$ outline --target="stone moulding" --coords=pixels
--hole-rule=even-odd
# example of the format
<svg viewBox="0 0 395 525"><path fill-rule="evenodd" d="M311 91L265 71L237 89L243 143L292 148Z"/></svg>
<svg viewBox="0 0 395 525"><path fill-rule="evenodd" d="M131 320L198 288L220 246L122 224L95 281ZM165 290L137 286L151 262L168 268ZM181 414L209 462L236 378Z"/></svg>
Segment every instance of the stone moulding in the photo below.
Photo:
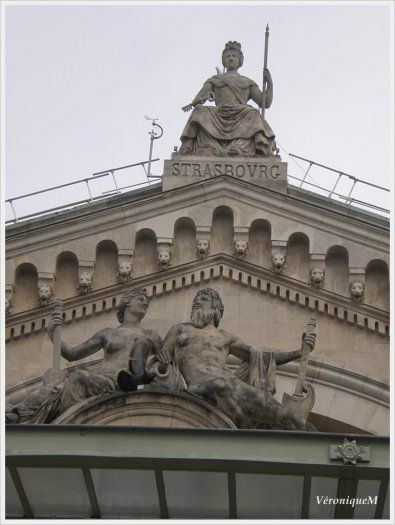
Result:
<svg viewBox="0 0 395 525"><path fill-rule="evenodd" d="M369 400L370 399L388 409L390 405L389 386L373 378L367 377L355 372L347 366L341 367L322 362L322 358L309 358L309 364L306 376L307 382L312 382L312 384L320 384L331 387L333 386L337 389L351 393L358 393L358 396ZM298 363L291 362L281 366L278 370L278 374L295 378L298 373Z"/></svg>
<svg viewBox="0 0 395 525"><path fill-rule="evenodd" d="M268 221L275 221L277 217L283 217L321 231L338 236L340 230L344 240L360 243L387 254L389 250L389 220L346 206L319 195L289 187L287 194L280 194L267 188L259 188L248 182L242 182L238 179L221 176L206 181L196 182L190 185L161 192L161 185L155 185L141 194L136 191L113 197L102 202L71 210L48 217L21 222L7 227L6 233L7 249L7 256L11 258L36 251L38 245L43 248L57 246L59 242L59 224L62 229L62 242L84 239L101 232L108 232L126 225L133 227L135 223L143 221L182 209L188 209L205 204L209 199L215 202L221 200L231 207L234 202L265 210L274 217Z"/></svg>
<svg viewBox="0 0 395 525"><path fill-rule="evenodd" d="M271 271L247 262L236 259L224 254L218 254L205 259L203 267L201 260L195 261L167 269L167 270L134 279L125 284L118 284L92 292L89 296L80 296L67 299L63 302L63 317L66 324L88 317L113 310L126 290L132 287L140 287L145 288L150 298L172 293L178 290L220 279L232 281L289 303L359 327L383 336L389 336L389 316L387 312L366 305L353 303L350 299L322 289L311 288L308 284ZM19 337L41 332L46 329L46 321L53 309L53 305L12 315L7 318L5 338L6 342Z"/></svg>
<svg viewBox="0 0 395 525"><path fill-rule="evenodd" d="M144 426L190 427L195 428L237 428L227 416L211 405L202 400L184 393L172 393L164 391L147 391L142 390L132 393L117 392L112 394L92 397L76 404L58 417L52 424L99 424L103 425L122 424Z"/></svg>

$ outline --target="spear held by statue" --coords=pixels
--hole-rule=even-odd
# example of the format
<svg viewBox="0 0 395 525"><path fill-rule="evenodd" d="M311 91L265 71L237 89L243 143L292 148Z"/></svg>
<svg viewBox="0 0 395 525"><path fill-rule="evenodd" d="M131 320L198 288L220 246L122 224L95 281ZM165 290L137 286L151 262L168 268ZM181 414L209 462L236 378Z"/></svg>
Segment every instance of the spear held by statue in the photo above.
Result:
<svg viewBox="0 0 395 525"><path fill-rule="evenodd" d="M265 34L265 41L264 56L263 77L262 97L261 112L262 118L266 117L265 116L266 91L266 83L265 72L267 69L268 52L269 36L269 27L267 23Z"/></svg>
<svg viewBox="0 0 395 525"><path fill-rule="evenodd" d="M316 322L315 318L311 318L308 323L306 331L303 339L300 363L295 390L293 395L286 393L283 394L283 399L282 404L296 413L306 420L314 405L315 399L315 394L312 385L305 383L307 373L308 359L310 351L309 345L305 341L306 337L316 333Z"/></svg>
<svg viewBox="0 0 395 525"><path fill-rule="evenodd" d="M59 324L54 328L53 335L53 369L60 371L61 346L61 325ZM61 300L58 299L54 301L54 315L61 319L63 308L63 304Z"/></svg>

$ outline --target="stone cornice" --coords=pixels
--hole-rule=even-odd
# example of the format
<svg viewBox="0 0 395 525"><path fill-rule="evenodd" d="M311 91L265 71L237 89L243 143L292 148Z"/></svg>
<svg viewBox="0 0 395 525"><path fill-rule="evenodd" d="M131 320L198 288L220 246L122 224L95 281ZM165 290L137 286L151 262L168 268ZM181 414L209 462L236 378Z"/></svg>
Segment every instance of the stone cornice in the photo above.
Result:
<svg viewBox="0 0 395 525"><path fill-rule="evenodd" d="M257 206L283 217L304 223L316 229L332 233L338 237L340 231L342 237L387 252L389 243L388 228L388 221L380 217L363 213L351 208L344 210L344 206L329 203L326 198L310 198L301 191L289 190L287 195L271 190L254 186L230 177L220 176L207 181L194 183L184 187L162 192L159 185L144 192L130 192L93 205L83 207L39 220L35 220L12 226L7 229L7 247L9 256L25 253L44 245L56 245L59 240L59 225L62 225L62 240L80 238L124 224L145 220L163 213L189 207L213 199L226 197Z"/></svg>
<svg viewBox="0 0 395 525"><path fill-rule="evenodd" d="M161 182L149 186L120 194L111 196L80 205L72 206L68 209L24 220L21 222L10 224L6 227L6 238L10 237L28 232L39 230L44 227L54 227L55 225L64 224L68 222L74 222L76 218L87 218L98 213L136 201L142 201L146 198L150 198L163 194Z"/></svg>
<svg viewBox="0 0 395 525"><path fill-rule="evenodd" d="M390 225L390 221L387 217L362 209L351 206L313 192L293 185L288 185L288 195L296 198L308 204L314 205L335 214L341 214L355 220L357 220L383 229L389 231Z"/></svg>
<svg viewBox="0 0 395 525"><path fill-rule="evenodd" d="M389 317L387 312L365 305L352 303L350 299L325 290L312 288L308 284L273 272L267 269L236 259L224 254L218 254L201 261L195 261L135 279L126 284L120 284L98 290L86 295L66 299L63 306L65 323L69 324L83 318L97 315L105 311L113 310L124 292L133 287L144 287L150 297L157 297L172 293L177 290L221 279L229 280L292 305L310 310L384 336L389 334ZM50 305L9 316L6 325L6 341L45 330L46 320L54 308Z"/></svg>

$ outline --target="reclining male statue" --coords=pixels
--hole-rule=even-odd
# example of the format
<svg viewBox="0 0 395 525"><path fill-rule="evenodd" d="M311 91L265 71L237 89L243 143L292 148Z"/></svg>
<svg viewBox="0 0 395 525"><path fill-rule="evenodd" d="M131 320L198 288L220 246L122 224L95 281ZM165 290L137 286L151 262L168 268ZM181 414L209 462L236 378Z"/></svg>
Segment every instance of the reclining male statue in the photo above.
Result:
<svg viewBox="0 0 395 525"><path fill-rule="evenodd" d="M155 331L141 327L140 322L145 315L149 304L147 293L143 289L135 288L125 293L117 307L117 317L120 324L117 328L106 328L97 332L89 339L73 348L65 342L61 342L61 355L68 361L77 361L104 349L104 357L99 366L91 371L81 369L73 372L60 383L56 371L50 369L43 376L43 386L37 389L6 413L6 423L29 422L48 423L79 401L92 396L110 393L117 390L128 391L136 390L138 385L150 383L156 376L145 371L145 364L148 356L158 351L163 341ZM48 335L52 341L55 327L62 324L62 315L54 312L48 326Z"/></svg>
<svg viewBox="0 0 395 525"><path fill-rule="evenodd" d="M188 392L212 403L232 419L239 428L263 428L297 430L314 430L312 425L275 400L274 393L275 367L301 357L301 349L287 352L268 352L253 348L228 332L218 328L224 309L220 296L215 290L207 288L198 292L193 300L191 322L176 324L168 332L157 358L161 363L178 368L186 383ZM248 383L242 380L230 369L226 366L226 360L230 353L249 363L247 378ZM315 334L307 334L303 340L313 351L315 344ZM240 370L245 373L246 368L242 366Z"/></svg>

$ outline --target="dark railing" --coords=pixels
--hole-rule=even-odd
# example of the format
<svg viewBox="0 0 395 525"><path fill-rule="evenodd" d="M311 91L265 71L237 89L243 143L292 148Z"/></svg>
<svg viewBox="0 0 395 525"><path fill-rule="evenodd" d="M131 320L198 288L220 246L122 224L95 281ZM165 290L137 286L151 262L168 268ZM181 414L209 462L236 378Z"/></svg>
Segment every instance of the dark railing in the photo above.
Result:
<svg viewBox="0 0 395 525"><path fill-rule="evenodd" d="M151 181L161 180L162 176L155 176L150 173L150 163L161 160L158 158L93 173L92 176L72 182L59 185L7 199L5 202L10 205L13 215L12 219L6 220L6 224L14 223L81 205L103 199L111 195L118 194L125 190L150 185ZM353 195L357 186L371 188L378 192L377 199L381 203L388 198L389 189L363 180L341 171L322 164L288 152L280 146L281 150L304 172L302 179L289 174L287 178L300 182L299 187L307 186L328 197L343 202L347 205L353 205L365 209L369 209L385 215L390 214L388 209L374 202L374 196L369 193L370 203ZM85 185L88 195L86 199L77 200L61 205L40 211L36 211L19 217L14 205L16 201L39 195L46 194L64 188L76 186L80 184ZM120 186L116 177L117 172L142 165L147 180L130 185ZM331 187L318 183L312 178L311 173L313 166L338 175ZM112 177L113 189L102 191L96 196L93 191L94 181L106 177ZM342 181L346 181L350 187L343 192L339 191L339 186ZM307 163L307 169L303 168L295 159ZM320 176L316 172L315 177Z"/></svg>
<svg viewBox="0 0 395 525"><path fill-rule="evenodd" d="M126 189L149 185L152 180L157 180L163 177L151 175L147 170L145 166L153 162L161 160L157 158L149 160L93 173L92 176L67 183L55 186L7 199L5 202L10 205L14 218L6 221L6 224L13 223L53 212L67 209L76 206L99 200L114 194L118 194ZM87 198L71 202L51 208L21 216L18 215L14 205L15 201L26 199L30 197L46 194L64 188L74 187L81 184L85 185L88 194ZM142 166L146 177L145 181L138 183L125 186L119 186L116 177L116 172L136 167ZM99 195L94 195L94 181L106 177L111 177L115 188L100 193Z"/></svg>
<svg viewBox="0 0 395 525"><path fill-rule="evenodd" d="M304 172L303 177L301 178L288 174L289 178L299 182L299 188L306 185L317 190L332 199L336 199L342 201L349 206L353 205L361 208L370 209L382 214L388 215L390 212L388 208L381 206L382 201L389 203L389 189L379 185L363 180L339 170L288 152L280 147L281 150L288 155L290 160L294 162L300 170ZM312 167L320 168L325 170L325 183L328 171L337 175L333 183L328 188L326 183L322 184L312 178ZM354 196L358 184L360 189L365 188L376 190L376 195L369 193L369 202L361 198ZM303 168L295 159L307 163L307 168ZM338 189L340 184L343 183L344 191ZM315 178L320 177L321 173L315 172ZM308 178L313 182L307 181Z"/></svg>

